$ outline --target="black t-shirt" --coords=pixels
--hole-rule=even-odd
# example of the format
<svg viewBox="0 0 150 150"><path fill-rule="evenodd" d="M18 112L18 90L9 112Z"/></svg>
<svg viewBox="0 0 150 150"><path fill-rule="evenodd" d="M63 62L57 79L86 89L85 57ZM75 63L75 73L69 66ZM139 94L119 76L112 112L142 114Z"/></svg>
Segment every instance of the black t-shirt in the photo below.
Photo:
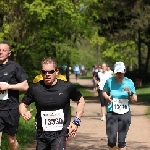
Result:
<svg viewBox="0 0 150 150"><path fill-rule="evenodd" d="M55 134L57 133L53 131L43 132L41 116L41 111L53 111L57 110L62 109L64 114L64 118L63 131L65 132L61 132L61 136L62 134L65 135L66 133L67 127L69 126L71 119L71 118L70 99L74 101L79 101L79 100L82 96L82 95L79 91L72 83L63 81L58 79L57 78L57 82L55 85L51 86L46 85L45 86L44 81L41 81L32 85L28 90L22 100L22 102L26 104L27 105L29 105L34 102L37 110L37 116L36 114L37 120L37 137L39 138L43 138L43 134L50 134L50 136L52 136L51 134Z"/></svg>
<svg viewBox="0 0 150 150"><path fill-rule="evenodd" d="M27 74L26 74L21 66L17 63L13 61L9 61L5 64L0 64L0 82L7 82L9 84L15 84L20 83L28 79L28 78ZM0 110L17 109L19 106L19 91L17 90L8 90L8 100L0 100ZM3 91L0 91L0 93L3 93Z"/></svg>

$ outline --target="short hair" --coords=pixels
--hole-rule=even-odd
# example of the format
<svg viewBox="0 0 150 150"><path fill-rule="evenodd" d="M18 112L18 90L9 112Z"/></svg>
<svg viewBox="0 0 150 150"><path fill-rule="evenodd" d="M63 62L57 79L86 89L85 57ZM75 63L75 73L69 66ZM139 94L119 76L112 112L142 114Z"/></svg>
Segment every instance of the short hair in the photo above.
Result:
<svg viewBox="0 0 150 150"><path fill-rule="evenodd" d="M48 57L44 58L41 62L41 66L44 64L54 64L52 65L56 68L54 69L57 69L57 63L55 58L53 57Z"/></svg>
<svg viewBox="0 0 150 150"><path fill-rule="evenodd" d="M101 66L105 64L107 67L107 65L104 61L101 65Z"/></svg>
<svg viewBox="0 0 150 150"><path fill-rule="evenodd" d="M9 48L9 50L11 50L10 45L8 42L4 41L0 41L0 44L7 44Z"/></svg>

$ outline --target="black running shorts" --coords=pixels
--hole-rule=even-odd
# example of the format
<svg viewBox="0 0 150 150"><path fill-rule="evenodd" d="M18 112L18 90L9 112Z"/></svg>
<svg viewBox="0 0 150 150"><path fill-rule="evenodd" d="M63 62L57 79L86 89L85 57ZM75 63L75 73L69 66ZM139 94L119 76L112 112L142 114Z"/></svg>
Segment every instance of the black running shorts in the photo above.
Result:
<svg viewBox="0 0 150 150"><path fill-rule="evenodd" d="M53 140L50 142L46 142L45 140L39 139L38 138L36 150L65 150L66 149L67 141L67 137L63 137L65 136L61 137L58 137Z"/></svg>
<svg viewBox="0 0 150 150"><path fill-rule="evenodd" d="M19 124L19 116L20 116L19 114L19 110L17 109L13 109L11 110L0 110L0 132L3 132L11 136L15 136L17 132Z"/></svg>

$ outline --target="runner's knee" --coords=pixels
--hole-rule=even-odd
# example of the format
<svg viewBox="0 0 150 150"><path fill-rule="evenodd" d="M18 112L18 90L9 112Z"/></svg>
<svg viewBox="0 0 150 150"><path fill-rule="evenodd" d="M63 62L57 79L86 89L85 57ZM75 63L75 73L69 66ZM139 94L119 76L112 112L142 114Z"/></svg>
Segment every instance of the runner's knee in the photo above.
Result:
<svg viewBox="0 0 150 150"><path fill-rule="evenodd" d="M116 143L108 143L108 146L112 148L116 146Z"/></svg>
<svg viewBox="0 0 150 150"><path fill-rule="evenodd" d="M10 140L8 140L10 145L18 145L18 143L16 139L17 138L9 138L11 137L7 138Z"/></svg>
<svg viewBox="0 0 150 150"><path fill-rule="evenodd" d="M119 142L118 145L119 148L124 148L126 146L126 142Z"/></svg>

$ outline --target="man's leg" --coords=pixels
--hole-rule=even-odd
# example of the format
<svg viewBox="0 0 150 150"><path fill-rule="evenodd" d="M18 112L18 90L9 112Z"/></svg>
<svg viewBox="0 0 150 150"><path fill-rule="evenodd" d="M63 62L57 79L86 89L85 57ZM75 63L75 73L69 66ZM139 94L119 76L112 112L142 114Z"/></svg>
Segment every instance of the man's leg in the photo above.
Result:
<svg viewBox="0 0 150 150"><path fill-rule="evenodd" d="M12 136L8 135L8 141L10 149L11 150L18 150L18 147L19 145L17 141L16 136Z"/></svg>
<svg viewBox="0 0 150 150"><path fill-rule="evenodd" d="M19 113L18 109L14 109L12 110L8 110L9 115L5 118L5 126L4 131L7 135L8 137L8 141L10 149L11 150L18 150L18 147L19 145L17 141L16 136L19 125Z"/></svg>
<svg viewBox="0 0 150 150"><path fill-rule="evenodd" d="M52 141L51 145L51 149L64 150L66 149L67 141L68 138L66 137L57 137L56 139Z"/></svg>
<svg viewBox="0 0 150 150"><path fill-rule="evenodd" d="M50 149L50 146L46 143L38 139L37 142L36 150L43 150Z"/></svg>

